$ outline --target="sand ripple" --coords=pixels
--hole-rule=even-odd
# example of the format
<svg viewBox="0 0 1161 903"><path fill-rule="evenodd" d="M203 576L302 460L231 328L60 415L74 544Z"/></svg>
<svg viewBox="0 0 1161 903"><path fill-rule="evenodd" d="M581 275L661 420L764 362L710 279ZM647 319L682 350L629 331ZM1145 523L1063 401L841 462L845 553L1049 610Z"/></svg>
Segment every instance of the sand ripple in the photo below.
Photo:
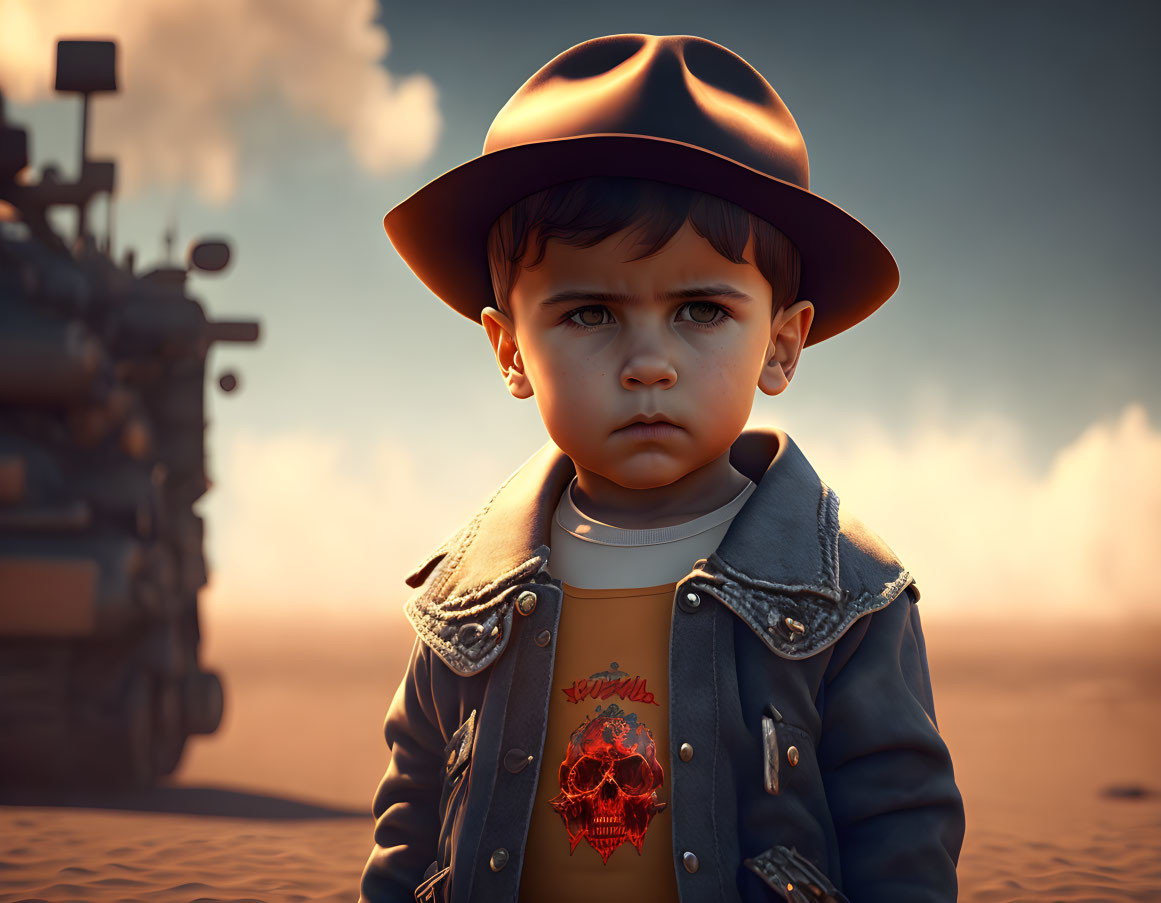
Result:
<svg viewBox="0 0 1161 903"><path fill-rule="evenodd" d="M0 809L0 903L42 900L48 903L122 901L126 903L302 903L306 901L356 901L359 876L370 849L371 817L274 821L180 815L22 808Z"/></svg>
<svg viewBox="0 0 1161 903"><path fill-rule="evenodd" d="M1113 903L1117 901L1161 902L1161 807L1153 806L1114 813L1116 821L1108 820L1094 826L1092 834L1077 833L1074 840L1032 841L1025 836L993 830L979 836L968 833L960 861L960 900L972 903L1022 903L1026 901L1064 901L1068 903Z"/></svg>
<svg viewBox="0 0 1161 903"><path fill-rule="evenodd" d="M0 903L87 901L91 903L261 903L357 900L359 875L370 848L370 819L354 818L268 821L215 817L57 809L9 808L0 811ZM996 830L969 831L960 863L960 900L966 903L1022 903L1026 901L1063 901L1069 903L1161 900L1161 805L1154 801L1107 810L1109 818L1068 840L1045 841Z"/></svg>

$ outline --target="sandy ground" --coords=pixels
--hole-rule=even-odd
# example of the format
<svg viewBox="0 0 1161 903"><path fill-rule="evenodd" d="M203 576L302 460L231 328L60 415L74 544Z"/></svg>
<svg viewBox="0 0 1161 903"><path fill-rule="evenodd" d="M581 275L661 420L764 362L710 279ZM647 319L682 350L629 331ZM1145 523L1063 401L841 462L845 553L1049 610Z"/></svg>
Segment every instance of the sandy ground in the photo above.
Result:
<svg viewBox="0 0 1161 903"><path fill-rule="evenodd" d="M363 863L371 847L370 799L386 761L380 726L410 646L410 633L401 620L314 623L291 615L242 621L219 619L206 627L205 661L225 676L228 698L224 725L214 737L194 739L171 786L135 795L63 795L26 789L0 795L0 901L259 901L354 900ZM961 901L1161 901L1161 628L1112 624L1095 621L1038 626L927 621L926 630L940 726L953 754L968 813L968 831L960 863Z"/></svg>

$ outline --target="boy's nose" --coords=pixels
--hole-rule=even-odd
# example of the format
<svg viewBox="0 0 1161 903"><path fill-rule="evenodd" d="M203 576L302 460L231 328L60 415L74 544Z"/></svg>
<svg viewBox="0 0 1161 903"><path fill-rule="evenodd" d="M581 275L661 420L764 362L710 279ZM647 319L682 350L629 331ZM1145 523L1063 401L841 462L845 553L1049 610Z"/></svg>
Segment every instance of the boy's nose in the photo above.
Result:
<svg viewBox="0 0 1161 903"><path fill-rule="evenodd" d="M677 372L668 358L656 352L645 352L632 355L626 362L621 373L621 385L630 390L645 388L670 388L677 380Z"/></svg>

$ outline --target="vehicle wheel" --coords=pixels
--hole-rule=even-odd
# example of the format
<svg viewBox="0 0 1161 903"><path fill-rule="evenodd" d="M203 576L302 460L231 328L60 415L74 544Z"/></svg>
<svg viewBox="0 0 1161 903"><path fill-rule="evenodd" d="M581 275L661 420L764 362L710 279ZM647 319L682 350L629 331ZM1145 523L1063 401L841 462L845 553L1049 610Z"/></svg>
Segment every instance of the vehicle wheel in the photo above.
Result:
<svg viewBox="0 0 1161 903"><path fill-rule="evenodd" d="M186 676L184 686L184 704L186 724L186 731L191 734L210 734L217 730L223 715L224 701L222 685L216 672L195 672Z"/></svg>
<svg viewBox="0 0 1161 903"><path fill-rule="evenodd" d="M159 679L154 681L153 714L153 772L159 777L171 774L180 762L185 742L183 703L181 685L177 680Z"/></svg>
<svg viewBox="0 0 1161 903"><path fill-rule="evenodd" d="M91 723L83 742L78 744L78 752L82 759L77 765L81 777L119 788L142 788L150 786L154 781L153 744L152 679L145 670L133 671L120 698L100 712L99 717Z"/></svg>

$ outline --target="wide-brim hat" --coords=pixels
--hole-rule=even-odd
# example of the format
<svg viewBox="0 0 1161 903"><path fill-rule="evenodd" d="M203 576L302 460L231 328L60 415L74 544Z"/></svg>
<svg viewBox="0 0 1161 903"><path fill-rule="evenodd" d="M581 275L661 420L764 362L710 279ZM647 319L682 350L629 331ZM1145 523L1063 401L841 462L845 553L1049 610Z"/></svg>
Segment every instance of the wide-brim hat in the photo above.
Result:
<svg viewBox="0 0 1161 903"><path fill-rule="evenodd" d="M874 234L848 213L809 190L809 165L804 139L787 107L768 82L741 57L717 43L695 36L626 34L596 38L571 47L542 67L507 102L492 122L481 155L439 176L385 214L383 226L398 253L426 286L451 307L478 322L484 306L496 306L485 246L493 222L519 199L559 183L594 176L633 177L671 183L721 197L752 212L786 234L801 254L801 281L797 298L814 302L815 316L806 345L814 344L855 325L884 303L898 287L899 273L894 258Z"/></svg>

